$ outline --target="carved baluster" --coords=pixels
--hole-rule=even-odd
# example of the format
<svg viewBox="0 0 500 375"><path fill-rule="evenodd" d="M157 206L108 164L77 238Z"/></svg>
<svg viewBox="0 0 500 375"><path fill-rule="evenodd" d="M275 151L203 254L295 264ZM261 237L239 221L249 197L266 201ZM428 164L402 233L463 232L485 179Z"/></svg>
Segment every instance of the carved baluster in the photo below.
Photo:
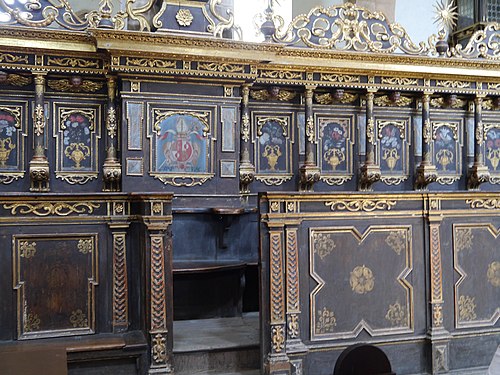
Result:
<svg viewBox="0 0 500 375"><path fill-rule="evenodd" d="M241 123L240 136L240 193L249 193L249 184L254 181L255 175L255 168L250 159L250 130L249 101L250 85L245 83L242 87Z"/></svg>
<svg viewBox="0 0 500 375"><path fill-rule="evenodd" d="M106 158L103 167L103 180L104 182L103 191L120 191L121 179L121 166L117 158L118 138L118 126L115 100L116 96L116 78L111 76L107 76L108 94L108 107L106 115Z"/></svg>
<svg viewBox="0 0 500 375"><path fill-rule="evenodd" d="M300 174L300 184L299 189L302 191L312 191L314 183L318 181L320 177L320 171L315 162L315 152L316 134L315 123L313 113L313 95L315 87L307 86L305 92L305 133L306 137L305 144L305 162L300 168L299 172Z"/></svg>
<svg viewBox="0 0 500 375"><path fill-rule="evenodd" d="M33 72L35 85L35 103L33 119L34 143L34 153L29 165L30 177L30 191L39 192L47 192L51 189L49 187L50 173L49 163L45 151L45 141L46 121L44 101L45 89L45 78L46 72Z"/></svg>
<svg viewBox="0 0 500 375"><path fill-rule="evenodd" d="M468 190L479 190L480 185L485 182L489 181L490 175L488 168L484 164L483 160L484 156L483 152L484 146L484 127L482 119L482 108L484 96L477 95L475 98L475 109L474 144L474 162L468 173Z"/></svg>
<svg viewBox="0 0 500 375"><path fill-rule="evenodd" d="M374 115L374 93L378 90L369 89L367 93L366 100L366 157L364 165L360 169L359 191L371 191L374 183L380 180L381 176L380 166L375 163L375 149L376 135Z"/></svg>
<svg viewBox="0 0 500 375"><path fill-rule="evenodd" d="M431 92L424 92L422 99L422 160L416 171L415 188L419 190L426 190L429 184L437 180L437 171L436 166L432 164L431 144L432 142L432 133L430 117L430 102Z"/></svg>

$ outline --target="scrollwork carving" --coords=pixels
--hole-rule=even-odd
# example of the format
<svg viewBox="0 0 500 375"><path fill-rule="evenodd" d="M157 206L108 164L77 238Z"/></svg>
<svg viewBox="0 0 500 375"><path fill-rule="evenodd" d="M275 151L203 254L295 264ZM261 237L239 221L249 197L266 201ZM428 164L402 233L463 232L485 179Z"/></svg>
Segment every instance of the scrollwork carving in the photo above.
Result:
<svg viewBox="0 0 500 375"><path fill-rule="evenodd" d="M339 211L360 212L358 211L372 212L378 210L390 210L396 206L397 200L381 200L359 199L353 200L339 200L329 201L325 202L325 206L329 206L332 211Z"/></svg>
<svg viewBox="0 0 500 375"><path fill-rule="evenodd" d="M24 215L32 214L42 217L51 215L62 216L67 216L71 214L91 214L96 209L100 207L101 204L89 202L67 203L57 202L59 203L45 202L39 203L20 203L4 204L3 208L7 210L11 210L11 215L15 215L19 214Z"/></svg>

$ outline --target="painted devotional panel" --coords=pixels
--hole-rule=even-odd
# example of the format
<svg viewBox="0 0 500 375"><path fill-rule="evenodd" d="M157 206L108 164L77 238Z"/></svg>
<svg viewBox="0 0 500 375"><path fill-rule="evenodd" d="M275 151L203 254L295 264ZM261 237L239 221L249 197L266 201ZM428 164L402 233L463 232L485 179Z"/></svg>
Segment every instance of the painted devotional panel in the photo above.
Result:
<svg viewBox="0 0 500 375"><path fill-rule="evenodd" d="M353 338L357 337L362 330L366 330L372 337L395 334L412 333L414 324L413 311L413 287L409 281L413 270L412 251L412 226L388 225L384 226L370 226L364 232L352 227L310 228L309 233L310 276L316 285L310 293L310 320L311 340L315 341ZM379 261L382 256L385 262Z"/></svg>
<svg viewBox="0 0 500 375"><path fill-rule="evenodd" d="M462 178L462 157L463 135L463 120L431 120L432 135L431 150L433 164L437 166L438 173L437 183L444 185L449 185Z"/></svg>
<svg viewBox="0 0 500 375"><path fill-rule="evenodd" d="M485 142L485 164L488 168L490 172L490 182L494 184L500 184L500 170L499 166L500 160L500 120L497 122L488 122L484 124Z"/></svg>
<svg viewBox="0 0 500 375"><path fill-rule="evenodd" d="M70 184L84 184L92 180L97 178L99 166L99 149L101 108L99 105L93 106L77 107L68 105L63 103L55 103L55 117L57 121L54 127L54 136L57 142L56 151L56 177Z"/></svg>
<svg viewBox="0 0 500 375"><path fill-rule="evenodd" d="M151 149L150 154L150 174L164 183L176 186L193 186L202 184L214 176L213 157L213 143L215 139L213 120L215 109L186 110L152 107L151 112L152 117L149 132Z"/></svg>
<svg viewBox="0 0 500 375"><path fill-rule="evenodd" d="M25 168L25 140L26 134L25 113L27 104L24 101L22 104L6 103L0 103L0 184L9 184L23 176Z"/></svg>
<svg viewBox="0 0 500 375"><path fill-rule="evenodd" d="M252 112L254 132L254 154L256 170L256 180L270 186L274 185L276 186L290 180L293 176L292 167L293 160L292 155L292 145L294 141L292 114L273 114Z"/></svg>
<svg viewBox="0 0 500 375"><path fill-rule="evenodd" d="M13 286L17 293L17 316L18 338L23 339L90 334L95 332L95 288L98 284L98 274L97 269L98 251L97 234L74 235L68 234L52 234L50 235L27 235L13 236L14 282Z"/></svg>
<svg viewBox="0 0 500 375"><path fill-rule="evenodd" d="M388 185L399 185L409 177L409 162L410 130L410 118L403 119L395 118L376 118L377 138L377 150L376 159L381 169L381 180Z"/></svg>
<svg viewBox="0 0 500 375"><path fill-rule="evenodd" d="M347 115L343 116L328 116L318 115L316 121L318 125L319 136L318 141L318 154L319 166L321 170L321 180L330 185L340 185L351 179L353 175L353 145L355 137L354 132L354 116Z"/></svg>

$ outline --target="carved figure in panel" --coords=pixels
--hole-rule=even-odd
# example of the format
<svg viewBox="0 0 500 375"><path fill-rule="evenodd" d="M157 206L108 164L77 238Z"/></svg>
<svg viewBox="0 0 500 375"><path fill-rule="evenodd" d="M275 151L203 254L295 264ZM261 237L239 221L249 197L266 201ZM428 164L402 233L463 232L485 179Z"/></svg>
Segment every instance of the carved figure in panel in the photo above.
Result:
<svg viewBox="0 0 500 375"><path fill-rule="evenodd" d="M352 129L353 123L352 118L325 118L321 117L318 119L319 127L318 154L321 155L320 160L321 180L331 185L339 185L352 178Z"/></svg>
<svg viewBox="0 0 500 375"><path fill-rule="evenodd" d="M206 173L210 171L209 166L209 141L207 132L209 128L205 118L189 114L173 113L166 117L158 124L155 151L155 161L153 165L154 172L187 174L194 173Z"/></svg>

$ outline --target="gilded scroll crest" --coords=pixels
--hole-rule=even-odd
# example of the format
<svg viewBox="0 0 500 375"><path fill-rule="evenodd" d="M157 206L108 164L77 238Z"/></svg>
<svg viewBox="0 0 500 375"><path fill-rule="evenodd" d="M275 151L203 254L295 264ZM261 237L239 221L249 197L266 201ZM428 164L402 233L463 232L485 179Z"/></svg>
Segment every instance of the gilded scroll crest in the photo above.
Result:
<svg viewBox="0 0 500 375"><path fill-rule="evenodd" d="M327 8L320 6L315 7L306 15L299 15L291 23L286 31L279 27L273 37L277 41L290 44L296 44L300 42L311 48L326 48L338 50L350 50L362 52L375 52L390 53L400 50L405 53L415 55L426 55L429 51L429 47L422 41L418 46L412 42L405 30L399 24L390 24L384 14L377 12L372 12L366 9L350 3Z"/></svg>
<svg viewBox="0 0 500 375"><path fill-rule="evenodd" d="M465 47L459 44L449 50L449 54L454 57L469 58L469 59L481 57L490 60L496 60L500 59L500 51L498 43L500 36L500 23L493 22L486 25L483 30L479 30L474 33Z"/></svg>

